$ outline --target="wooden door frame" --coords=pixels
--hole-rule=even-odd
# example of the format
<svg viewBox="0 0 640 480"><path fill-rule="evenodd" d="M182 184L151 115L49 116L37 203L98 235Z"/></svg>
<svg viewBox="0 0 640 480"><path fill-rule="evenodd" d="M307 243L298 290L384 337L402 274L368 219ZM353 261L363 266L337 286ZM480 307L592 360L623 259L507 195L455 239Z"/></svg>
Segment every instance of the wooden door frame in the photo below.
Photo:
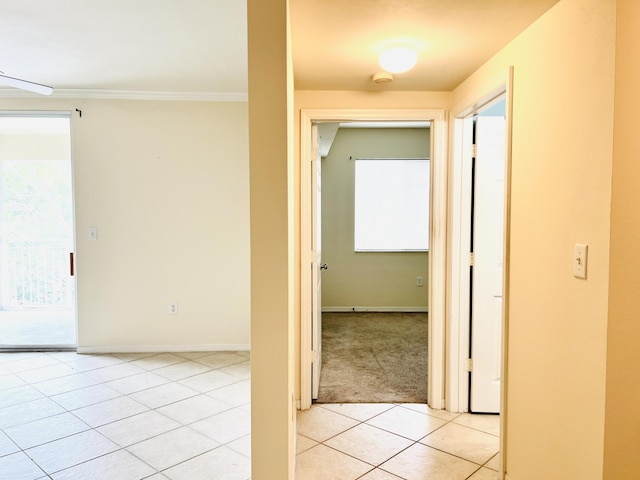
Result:
<svg viewBox="0 0 640 480"><path fill-rule="evenodd" d="M498 97L504 95L506 101L505 162L504 253L502 323L500 426L501 478L504 478L506 451L506 427L508 419L508 363L510 247L512 133L513 89L513 67L509 67L507 71L485 84L483 89L459 104L452 111L452 119L450 180L450 224L449 229L450 275L447 281L447 330L446 357L447 381L445 394L447 411L463 412L468 410L469 389L468 374L466 367L470 344L469 313L469 285L470 191L470 174L463 161L470 156L464 129L468 117Z"/></svg>
<svg viewBox="0 0 640 480"><path fill-rule="evenodd" d="M311 261L310 254L311 216L311 124L319 122L375 121L431 121L431 220L428 283L429 306L428 339L428 404L435 409L444 409L445 373L445 294L447 227L447 115L444 109L302 109L300 117L300 158L301 164L300 193L301 238L300 251L301 318L300 333L300 385L301 391L300 408L304 410L311 407L311 371L308 367L311 363L311 290L309 268Z"/></svg>

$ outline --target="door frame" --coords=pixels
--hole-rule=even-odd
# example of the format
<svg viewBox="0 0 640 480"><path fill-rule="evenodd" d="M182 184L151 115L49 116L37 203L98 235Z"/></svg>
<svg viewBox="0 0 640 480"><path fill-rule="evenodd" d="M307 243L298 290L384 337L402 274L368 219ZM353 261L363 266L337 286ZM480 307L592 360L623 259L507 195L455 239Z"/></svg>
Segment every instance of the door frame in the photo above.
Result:
<svg viewBox="0 0 640 480"><path fill-rule="evenodd" d="M444 409L445 373L445 294L447 227L447 115L444 109L302 109L300 113L300 190L301 194L300 213L301 228L300 263L301 308L300 315L300 385L301 391L300 408L304 410L310 408L312 402L311 395L311 288L309 270L311 263L310 237L311 233L311 127L313 123L359 121L431 121L431 220L428 274L429 280L428 299L429 311L428 334L428 405L435 409Z"/></svg>
<svg viewBox="0 0 640 480"><path fill-rule="evenodd" d="M474 95L457 105L452 111L452 120L450 182L450 275L447 285L447 333L446 354L447 386L445 394L447 410L454 412L468 411L469 389L469 374L466 367L470 341L469 308L470 288L469 281L470 195L470 171L464 160L470 157L468 132L469 117L503 94L506 100L505 113L506 118L505 143L505 178L504 227L503 236L504 248L502 323L500 421L501 479L504 475L506 454L506 428L508 416L508 362L510 254L511 183L513 100L513 66L490 81L485 83Z"/></svg>

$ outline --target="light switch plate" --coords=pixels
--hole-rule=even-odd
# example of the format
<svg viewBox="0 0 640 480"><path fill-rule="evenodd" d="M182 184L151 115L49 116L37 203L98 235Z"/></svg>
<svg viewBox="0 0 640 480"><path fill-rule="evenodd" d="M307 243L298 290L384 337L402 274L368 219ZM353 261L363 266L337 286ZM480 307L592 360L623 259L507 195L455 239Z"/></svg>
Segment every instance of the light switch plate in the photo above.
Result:
<svg viewBox="0 0 640 480"><path fill-rule="evenodd" d="M573 272L574 277L579 278L586 279L587 271L587 254L588 246L585 244L575 244L574 249Z"/></svg>
<svg viewBox="0 0 640 480"><path fill-rule="evenodd" d="M97 227L88 227L88 239L91 240L97 240Z"/></svg>

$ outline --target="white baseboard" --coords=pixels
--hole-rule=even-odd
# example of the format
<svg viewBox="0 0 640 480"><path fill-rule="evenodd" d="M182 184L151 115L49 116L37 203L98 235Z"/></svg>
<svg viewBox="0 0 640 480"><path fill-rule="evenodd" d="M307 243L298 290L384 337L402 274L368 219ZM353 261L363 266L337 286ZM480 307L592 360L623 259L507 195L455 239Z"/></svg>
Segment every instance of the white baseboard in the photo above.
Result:
<svg viewBox="0 0 640 480"><path fill-rule="evenodd" d="M327 313L332 312L428 312L428 307L414 306L399 306L395 307L381 306L359 306L355 307L351 306L323 306L322 311Z"/></svg>
<svg viewBox="0 0 640 480"><path fill-rule="evenodd" d="M167 352L189 352L212 351L250 351L250 344L199 344L197 345L126 345L104 346L77 346L77 353L83 353L85 354L94 353L98 354L103 353L144 353Z"/></svg>

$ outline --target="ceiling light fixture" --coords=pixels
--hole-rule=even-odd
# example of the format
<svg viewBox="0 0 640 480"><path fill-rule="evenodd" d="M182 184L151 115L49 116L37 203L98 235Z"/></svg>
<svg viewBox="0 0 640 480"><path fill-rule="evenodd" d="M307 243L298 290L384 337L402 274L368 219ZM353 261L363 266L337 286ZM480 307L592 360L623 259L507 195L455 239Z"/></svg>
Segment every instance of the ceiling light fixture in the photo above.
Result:
<svg viewBox="0 0 640 480"><path fill-rule="evenodd" d="M385 49L381 52L378 59L379 63L385 71L393 73L402 73L407 71L414 67L417 63L418 55L415 49L406 45L396 45Z"/></svg>

